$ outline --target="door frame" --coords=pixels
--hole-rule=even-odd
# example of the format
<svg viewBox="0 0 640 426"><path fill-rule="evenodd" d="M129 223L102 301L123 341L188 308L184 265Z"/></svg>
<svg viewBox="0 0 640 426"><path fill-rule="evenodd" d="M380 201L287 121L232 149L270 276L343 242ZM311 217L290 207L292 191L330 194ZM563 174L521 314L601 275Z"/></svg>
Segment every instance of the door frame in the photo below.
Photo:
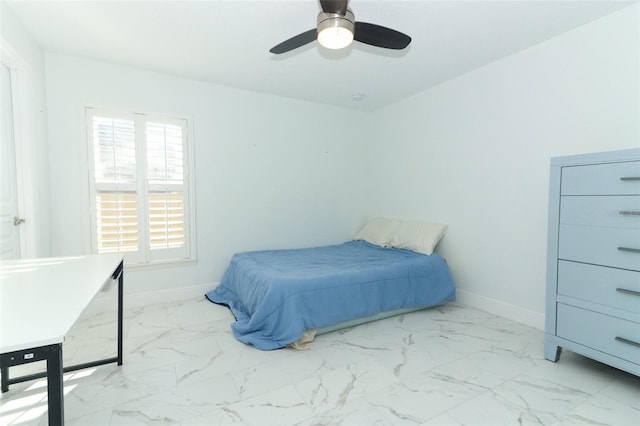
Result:
<svg viewBox="0 0 640 426"><path fill-rule="evenodd" d="M32 79L32 70L28 63L24 60L20 56L5 38L0 38L0 61L10 69L14 128L14 145L16 175L18 215L26 220L21 226L20 233L20 253L22 258L31 258L39 256L38 239L38 228L36 218L36 202L37 198L36 183L37 164L34 158L33 141L34 134L33 129L34 123L32 102L33 96L32 89L29 83Z"/></svg>

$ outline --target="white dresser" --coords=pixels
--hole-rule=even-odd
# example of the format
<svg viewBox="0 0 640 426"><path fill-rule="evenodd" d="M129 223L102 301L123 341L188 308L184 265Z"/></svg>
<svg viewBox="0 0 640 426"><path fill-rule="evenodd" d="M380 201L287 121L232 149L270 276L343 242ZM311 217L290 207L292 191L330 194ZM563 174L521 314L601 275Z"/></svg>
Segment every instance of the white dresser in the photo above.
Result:
<svg viewBox="0 0 640 426"><path fill-rule="evenodd" d="M549 361L558 361L562 348L573 351L634 374L640 376L640 149L552 158L551 163L548 235L545 356Z"/></svg>

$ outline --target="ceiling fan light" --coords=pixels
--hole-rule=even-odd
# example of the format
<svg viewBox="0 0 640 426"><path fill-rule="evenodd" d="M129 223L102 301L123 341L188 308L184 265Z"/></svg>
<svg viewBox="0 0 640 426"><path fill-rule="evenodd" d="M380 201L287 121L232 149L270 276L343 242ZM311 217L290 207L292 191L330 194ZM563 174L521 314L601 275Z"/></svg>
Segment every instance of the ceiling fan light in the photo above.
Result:
<svg viewBox="0 0 640 426"><path fill-rule="evenodd" d="M327 48L332 49L341 49L348 46L353 40L353 33L346 28L335 26L337 27L333 27L327 28L318 33L318 40L321 45Z"/></svg>
<svg viewBox="0 0 640 426"><path fill-rule="evenodd" d="M319 43L323 46L330 49L340 49L348 46L353 41L354 35L354 15L349 9L345 16L335 13L329 13L321 12L318 16L317 31L318 33L317 38Z"/></svg>

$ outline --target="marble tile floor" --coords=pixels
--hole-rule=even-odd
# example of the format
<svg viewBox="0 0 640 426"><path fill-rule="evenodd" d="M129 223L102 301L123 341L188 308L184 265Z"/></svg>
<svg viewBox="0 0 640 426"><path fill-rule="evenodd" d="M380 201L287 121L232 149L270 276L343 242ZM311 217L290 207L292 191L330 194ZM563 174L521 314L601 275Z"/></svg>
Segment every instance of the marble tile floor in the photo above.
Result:
<svg viewBox="0 0 640 426"><path fill-rule="evenodd" d="M566 351L557 364L543 359L543 332L457 303L383 320L319 336L308 351L288 349L263 352L234 340L228 327L234 319L227 309L201 299L126 309L124 366L112 364L65 374L65 417L67 425L382 425L640 425L640 378ZM82 317L63 346L65 365L115 355L116 320L114 311ZM0 396L0 425L46 425L46 381L38 380L10 386L10 391ZM35 363L10 370L13 377L43 367Z"/></svg>

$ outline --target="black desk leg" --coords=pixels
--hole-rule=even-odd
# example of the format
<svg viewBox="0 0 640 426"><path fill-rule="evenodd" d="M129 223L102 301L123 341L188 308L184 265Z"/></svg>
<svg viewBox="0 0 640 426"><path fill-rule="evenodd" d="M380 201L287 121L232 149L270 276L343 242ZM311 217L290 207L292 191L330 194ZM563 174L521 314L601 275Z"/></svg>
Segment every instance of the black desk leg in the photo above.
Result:
<svg viewBox="0 0 640 426"><path fill-rule="evenodd" d="M47 377L48 399L48 418L50 426L62 426L64 423L64 404L63 381L62 352L62 344L56 344L49 347L46 359L47 363Z"/></svg>
<svg viewBox="0 0 640 426"><path fill-rule="evenodd" d="M7 366L0 362L0 373L1 375L0 380L0 384L1 392L4 393L8 391L9 385L9 370L8 366Z"/></svg>
<svg viewBox="0 0 640 426"><path fill-rule="evenodd" d="M118 340L117 345L118 345L117 352L117 365L120 366L123 364L123 274L122 270L123 266L122 262L119 267L120 272L118 278L118 337L117 335Z"/></svg>

